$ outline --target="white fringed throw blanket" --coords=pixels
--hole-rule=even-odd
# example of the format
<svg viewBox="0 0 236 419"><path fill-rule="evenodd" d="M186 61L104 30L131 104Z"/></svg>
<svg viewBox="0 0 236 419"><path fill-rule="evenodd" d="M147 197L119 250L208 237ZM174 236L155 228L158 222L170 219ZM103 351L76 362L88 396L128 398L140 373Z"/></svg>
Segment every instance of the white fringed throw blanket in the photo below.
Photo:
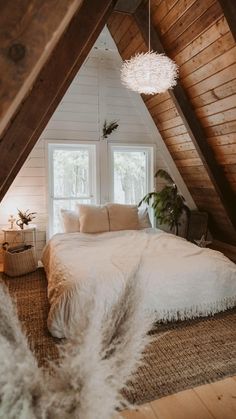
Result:
<svg viewBox="0 0 236 419"><path fill-rule="evenodd" d="M79 233L61 234L55 235L46 246L43 255L43 262L48 280L48 295L51 308L48 318L48 327L52 335L60 338L67 336L67 328L76 315L78 305L81 298L85 299L90 297L92 292L97 292L97 298L101 298L105 306L110 305L115 301L125 282L133 272L146 283L146 308L156 312L157 320L164 321L179 320L211 315L223 311L236 305L236 265L219 252L208 249L202 249L184 239L163 232L157 229L145 229L147 230L110 232L96 235ZM96 283L96 288L90 285Z"/></svg>

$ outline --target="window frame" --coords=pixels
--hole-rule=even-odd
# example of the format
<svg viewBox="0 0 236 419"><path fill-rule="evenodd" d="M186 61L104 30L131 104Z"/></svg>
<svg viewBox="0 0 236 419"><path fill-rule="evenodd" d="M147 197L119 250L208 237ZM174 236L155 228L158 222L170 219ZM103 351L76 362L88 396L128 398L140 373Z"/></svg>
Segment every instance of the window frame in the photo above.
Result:
<svg viewBox="0 0 236 419"><path fill-rule="evenodd" d="M90 183L91 193L89 197L80 197L83 199L89 199L93 198L95 205L100 201L100 182L98 177L99 175L99 156L98 143L90 141L88 142L66 140L46 141L46 149L48 165L47 175L48 185L48 209L48 224L47 239L53 235L53 225L54 219L53 206L53 202L57 200L76 200L81 199L78 197L54 197L54 187L53 189L54 182L53 159L53 153L55 149L69 150L78 149L84 148L89 150L89 158L91 162L89 169L90 177L89 175Z"/></svg>
<svg viewBox="0 0 236 419"><path fill-rule="evenodd" d="M154 172L155 168L154 165L154 161L156 161L156 148L155 144L143 144L113 143L108 144L108 154L109 176L110 180L109 185L109 198L110 202L114 202L114 150L121 151L143 151L147 152L147 167L146 171L147 175L147 193L153 191L154 185Z"/></svg>

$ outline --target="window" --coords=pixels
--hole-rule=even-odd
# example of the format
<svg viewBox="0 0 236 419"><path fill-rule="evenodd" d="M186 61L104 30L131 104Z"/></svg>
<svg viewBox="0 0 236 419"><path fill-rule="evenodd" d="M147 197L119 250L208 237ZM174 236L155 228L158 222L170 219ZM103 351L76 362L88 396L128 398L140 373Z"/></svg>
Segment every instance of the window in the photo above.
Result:
<svg viewBox="0 0 236 419"><path fill-rule="evenodd" d="M54 234L61 231L61 226L60 209L75 209L76 203L96 203L96 145L86 145L82 144L76 145L49 144L49 167L50 189L50 235Z"/></svg>
<svg viewBox="0 0 236 419"><path fill-rule="evenodd" d="M111 179L112 183L111 192L111 197L114 202L126 204L138 204L145 194L151 190L153 186L153 147L131 146L119 146L111 145Z"/></svg>

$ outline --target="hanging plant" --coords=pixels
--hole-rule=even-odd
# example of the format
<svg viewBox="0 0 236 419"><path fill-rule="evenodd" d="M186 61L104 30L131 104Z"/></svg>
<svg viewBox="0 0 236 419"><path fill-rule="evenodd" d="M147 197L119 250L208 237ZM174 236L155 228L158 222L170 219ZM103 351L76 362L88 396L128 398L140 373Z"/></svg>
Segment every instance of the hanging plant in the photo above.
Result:
<svg viewBox="0 0 236 419"><path fill-rule="evenodd" d="M105 139L115 130L119 127L118 120L111 121L109 124L105 119L103 127L103 139Z"/></svg>

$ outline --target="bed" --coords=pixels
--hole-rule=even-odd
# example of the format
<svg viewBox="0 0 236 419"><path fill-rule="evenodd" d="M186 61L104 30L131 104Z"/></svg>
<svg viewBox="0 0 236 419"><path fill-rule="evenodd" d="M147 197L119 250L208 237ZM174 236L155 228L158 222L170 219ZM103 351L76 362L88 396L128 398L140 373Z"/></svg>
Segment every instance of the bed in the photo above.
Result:
<svg viewBox="0 0 236 419"><path fill-rule="evenodd" d="M48 317L48 328L52 335L59 338L66 337L69 324L74 320L80 299L84 300L91 298L91 293L95 293L105 306L111 305L116 299L129 277L135 274L139 280L144 281L146 291L145 304L147 309L155 312L157 321L164 321L181 320L210 315L231 308L236 305L236 265L219 252L205 248L201 248L183 239L154 228L149 228L145 230L108 232L99 234L69 233L56 235L49 241L44 250L42 259L48 280L48 296L50 304L50 311Z"/></svg>

